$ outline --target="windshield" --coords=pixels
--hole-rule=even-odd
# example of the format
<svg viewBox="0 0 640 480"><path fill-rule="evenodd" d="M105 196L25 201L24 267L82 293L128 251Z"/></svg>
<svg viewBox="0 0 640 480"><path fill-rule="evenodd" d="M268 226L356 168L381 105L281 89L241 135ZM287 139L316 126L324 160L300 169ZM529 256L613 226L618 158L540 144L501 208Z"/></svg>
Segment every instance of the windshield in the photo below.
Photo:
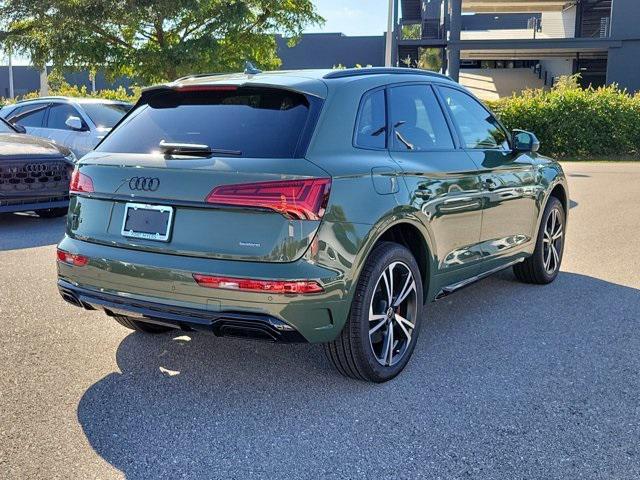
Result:
<svg viewBox="0 0 640 480"><path fill-rule="evenodd" d="M227 87L223 89L185 92L165 91L155 94L148 103L139 108L101 143L97 150L114 153L149 153L160 150L168 144L186 144L203 149L207 148L215 155L224 155L225 151L235 156L261 158L293 158L307 120L309 109L309 102L305 96L294 92L271 88Z"/></svg>
<svg viewBox="0 0 640 480"><path fill-rule="evenodd" d="M133 107L127 104L95 103L82 104L82 107L93 122L97 127L111 128Z"/></svg>
<svg viewBox="0 0 640 480"><path fill-rule="evenodd" d="M16 133L16 131L6 123L6 121L2 119L0 119L0 133Z"/></svg>

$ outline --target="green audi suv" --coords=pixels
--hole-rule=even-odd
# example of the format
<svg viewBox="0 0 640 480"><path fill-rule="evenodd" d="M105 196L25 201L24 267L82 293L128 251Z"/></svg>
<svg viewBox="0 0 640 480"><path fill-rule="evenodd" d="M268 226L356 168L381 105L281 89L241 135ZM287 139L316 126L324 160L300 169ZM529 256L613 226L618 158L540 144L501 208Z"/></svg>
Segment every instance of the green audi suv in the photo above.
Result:
<svg viewBox="0 0 640 480"><path fill-rule="evenodd" d="M159 333L172 329L209 331L216 335L323 344L328 357L341 374L379 383L400 374L412 355L422 323L428 318L428 303L509 266L521 281L538 285L553 282L560 268L566 230L568 193L565 176L558 162L538 154L539 142L533 134L523 131L508 132L478 100L446 76L414 69L368 68L191 76L145 90L138 103L97 147L77 164L71 180L71 196L65 236L57 249L58 287L64 299L77 307L103 311L125 327L142 332Z"/></svg>

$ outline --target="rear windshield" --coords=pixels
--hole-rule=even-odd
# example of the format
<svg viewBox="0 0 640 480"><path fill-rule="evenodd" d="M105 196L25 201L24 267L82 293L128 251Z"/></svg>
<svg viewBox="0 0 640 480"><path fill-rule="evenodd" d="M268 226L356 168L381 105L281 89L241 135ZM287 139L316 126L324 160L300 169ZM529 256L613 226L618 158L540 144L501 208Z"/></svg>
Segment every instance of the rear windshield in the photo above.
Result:
<svg viewBox="0 0 640 480"><path fill-rule="evenodd" d="M304 95L283 90L260 88L239 88L232 90L224 90L185 92L166 91L155 95L148 102L137 109L98 146L97 151L117 153L148 153L159 150L159 142L207 145L210 149L232 151L240 157L293 158L309 114L309 102Z"/></svg>
<svg viewBox="0 0 640 480"><path fill-rule="evenodd" d="M89 117L97 127L111 128L122 119L122 118L132 107L131 105L121 104L85 103L82 106Z"/></svg>

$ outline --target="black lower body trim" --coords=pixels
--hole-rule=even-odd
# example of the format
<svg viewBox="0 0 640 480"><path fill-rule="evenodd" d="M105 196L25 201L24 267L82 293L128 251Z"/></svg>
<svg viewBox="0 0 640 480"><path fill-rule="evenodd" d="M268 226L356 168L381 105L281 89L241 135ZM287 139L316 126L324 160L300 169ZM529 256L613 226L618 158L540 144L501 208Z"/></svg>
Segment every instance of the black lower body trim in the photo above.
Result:
<svg viewBox="0 0 640 480"><path fill-rule="evenodd" d="M288 343L295 343L306 342L305 338L290 325L270 315L251 313L225 312L218 312L174 306L139 300L101 292L76 286L64 280L58 279L58 288L63 299L75 306L91 310L102 309L110 316L119 315L129 316L138 321L165 325L184 330L198 330L211 332L218 336L228 336L267 340Z"/></svg>

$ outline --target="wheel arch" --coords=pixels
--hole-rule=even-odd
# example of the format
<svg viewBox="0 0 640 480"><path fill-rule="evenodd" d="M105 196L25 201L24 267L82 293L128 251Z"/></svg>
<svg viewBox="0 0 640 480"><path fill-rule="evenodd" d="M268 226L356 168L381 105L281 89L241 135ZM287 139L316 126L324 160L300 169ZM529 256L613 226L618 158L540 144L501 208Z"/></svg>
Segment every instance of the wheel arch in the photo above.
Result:
<svg viewBox="0 0 640 480"><path fill-rule="evenodd" d="M389 221L384 221L380 224L372 235L370 240L367 244L367 248L363 249L358 276L359 277L363 266L373 249L381 242L388 241L405 246L412 254L416 260L422 277L423 293L423 303L425 303L428 297L429 285L433 262L431 243L427 232L423 224L416 219L408 217L404 217Z"/></svg>
<svg viewBox="0 0 640 480"><path fill-rule="evenodd" d="M546 204L549 200L549 198L554 197L558 199L562 204L565 211L565 216L569 208L567 192L566 188L564 187L562 183L558 182L551 190L545 203Z"/></svg>
<svg viewBox="0 0 640 480"><path fill-rule="evenodd" d="M556 177L546 190L543 202L541 202L537 220L537 227L535 232L536 238L540 230L545 209L550 199L555 198L561 202L565 211L565 224L568 219L568 212L570 207L568 189L564 177Z"/></svg>

